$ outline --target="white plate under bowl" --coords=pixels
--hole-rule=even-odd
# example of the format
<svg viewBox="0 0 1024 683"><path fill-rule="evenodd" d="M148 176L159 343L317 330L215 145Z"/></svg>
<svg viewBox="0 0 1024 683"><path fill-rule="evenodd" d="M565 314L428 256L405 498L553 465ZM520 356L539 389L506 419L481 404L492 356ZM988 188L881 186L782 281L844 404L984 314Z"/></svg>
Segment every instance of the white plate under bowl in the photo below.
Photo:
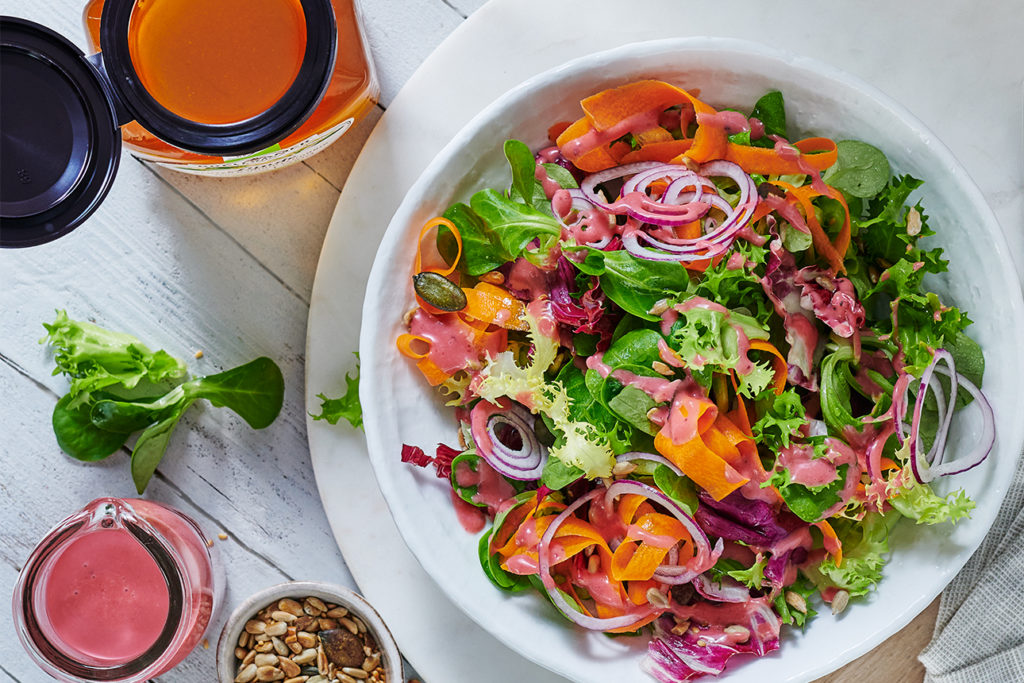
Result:
<svg viewBox="0 0 1024 683"><path fill-rule="evenodd" d="M394 340L403 331L402 316L413 304L410 278L417 233L424 222L481 188L507 186L509 179L501 142L514 136L536 149L545 145L548 125L580 116L578 100L601 89L643 78L656 78L701 91L701 98L713 105L746 108L769 89L784 92L790 132L866 140L885 151L895 170L927 180L919 195L950 261L950 272L929 282L936 292L967 311L975 322L970 333L984 348L988 364L984 388L996 411L998 437L994 452L982 466L938 487L963 486L979 504L971 519L956 526L920 527L901 522L892 536L893 553L879 588L838 618L825 614L815 618L805 633L788 631L779 651L763 658L734 662L723 677L729 680L805 681L826 674L871 649L915 617L955 575L981 541L998 511L1024 438L1024 423L1012 418L1021 363L1014 345L1024 332L1024 310L1003 235L979 191L945 146L905 109L875 89L831 67L755 44L731 39L691 38L635 44L580 59L535 77L501 97L470 122L433 161L406 196L386 231L368 283L360 342L362 365L361 399L371 462L388 506L410 550L449 598L477 623L525 657L576 681L645 680L637 667L645 646L636 639L613 639L575 629L535 594L506 594L493 587L477 565L477 536L463 532L452 510L447 486L428 473L399 462L402 443L417 444L430 451L437 442L455 443L455 420L417 370L396 351ZM971 442L972 427L964 427L954 445Z"/></svg>

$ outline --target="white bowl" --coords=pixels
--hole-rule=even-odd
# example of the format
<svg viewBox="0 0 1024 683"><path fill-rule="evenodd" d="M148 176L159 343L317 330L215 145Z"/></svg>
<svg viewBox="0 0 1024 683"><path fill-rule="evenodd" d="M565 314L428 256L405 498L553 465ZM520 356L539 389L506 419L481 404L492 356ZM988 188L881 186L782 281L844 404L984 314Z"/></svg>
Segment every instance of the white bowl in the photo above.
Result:
<svg viewBox="0 0 1024 683"><path fill-rule="evenodd" d="M885 151L896 172L909 173L926 181L919 195L951 263L949 273L929 281L934 290L965 310L976 323L968 331L984 348L988 364L984 388L996 411L997 446L983 466L939 484L940 491L962 486L979 503L971 519L955 526L919 527L902 521L892 536L893 554L878 589L852 605L840 618L820 614L803 633L787 628L780 651L763 658L736 658L721 678L729 680L804 681L823 675L867 652L916 616L958 572L984 537L1002 502L1024 439L1024 422L1013 419L1021 365L1015 343L1024 333L1024 309L1004 236L977 188L946 147L906 110L872 87L829 66L752 43L728 39L694 38L635 44L577 60L533 78L503 96L473 119L431 163L400 205L383 239L368 283L360 345L362 364L361 401L370 456L379 484L406 543L443 592L473 620L524 656L575 681L648 680L636 667L646 647L639 639L611 639L574 628L537 594L506 594L493 587L478 566L477 535L466 534L456 520L445 483L399 460L402 443L429 447L439 442L455 444L455 420L413 365L397 353L394 340L403 331L402 316L413 304L410 279L417 232L425 221L481 188L506 186L509 180L501 142L515 136L535 149L545 145L548 125L580 116L579 99L602 89L642 78L656 78L701 91L701 98L713 105L747 107L768 90L782 90L791 133L811 133L870 142ZM961 428L956 444L971 442L971 428Z"/></svg>
<svg viewBox="0 0 1024 683"><path fill-rule="evenodd" d="M388 683L405 683L403 661L394 638L377 612L362 596L342 586L318 581L292 581L271 586L253 594L234 610L226 622L217 645L217 669L219 683L233 683L238 671L238 662L234 652L246 623L265 607L285 598L291 598L300 602L307 597L315 597L348 609L350 614L361 619L377 644Z"/></svg>

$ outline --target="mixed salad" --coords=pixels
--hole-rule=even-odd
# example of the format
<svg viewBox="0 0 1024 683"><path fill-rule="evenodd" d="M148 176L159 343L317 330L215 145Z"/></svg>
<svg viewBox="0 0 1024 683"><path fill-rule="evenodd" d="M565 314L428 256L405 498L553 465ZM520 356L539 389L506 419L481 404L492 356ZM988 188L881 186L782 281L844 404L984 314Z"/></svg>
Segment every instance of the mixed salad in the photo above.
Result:
<svg viewBox="0 0 1024 683"><path fill-rule="evenodd" d="M982 463L994 441L993 414L979 388L985 364L979 347L965 332L968 316L922 286L922 276L947 269L940 249L923 244L932 233L922 206L909 200L921 180L892 174L884 153L864 141L789 137L782 93L769 92L748 112L716 110L688 91L660 81L637 81L584 98L582 119L551 126L551 145L536 151L513 139L503 145L511 170L510 187L480 191L427 224L420 234L413 279L417 302L397 347L445 397L456 421L451 441L429 454L417 445L405 445L401 458L450 482L457 515L467 530L480 533L479 562L495 586L505 591L537 590L579 627L651 638L643 669L664 683L720 673L734 654L763 655L778 648L782 624L803 627L823 601L836 614L881 580L891 526L902 516L923 524L956 522L975 506L962 489L940 497L929 484ZM971 452L952 455L946 447L955 412L973 400L983 421Z"/></svg>

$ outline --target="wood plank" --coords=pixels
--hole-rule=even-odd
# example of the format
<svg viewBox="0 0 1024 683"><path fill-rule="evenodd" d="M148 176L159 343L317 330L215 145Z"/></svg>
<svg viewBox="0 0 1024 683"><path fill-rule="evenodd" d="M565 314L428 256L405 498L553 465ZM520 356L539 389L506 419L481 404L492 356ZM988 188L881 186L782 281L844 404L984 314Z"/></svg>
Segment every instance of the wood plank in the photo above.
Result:
<svg viewBox="0 0 1024 683"><path fill-rule="evenodd" d="M54 394L0 361L0 396L18 396L18 412L5 412L4 447L0 452L0 468L5 474L0 484L0 506L4 511L4 541L0 546L0 595L12 596L18 572L37 542L57 523L95 498L108 495L129 498L137 496L126 474L127 453L122 451L97 464L81 463L60 454L48 425ZM194 503L163 477L157 477L145 497L169 504L195 519L214 544L214 548L229 576L221 611L208 632L210 643L214 645L231 607L260 588L289 579L288 575L265 558L261 550L257 552L231 538L223 542L216 537L219 532L232 533L233 528L222 523L211 506ZM41 680L39 670L22 649L15 635L11 619L0 620L0 661L11 677L25 681ZM208 680L214 668L214 649L199 648L177 668L161 680L179 682ZM297 573L303 568L301 557L290 563L289 571Z"/></svg>
<svg viewBox="0 0 1024 683"><path fill-rule="evenodd" d="M86 225L62 240L32 250L0 251L0 311L0 353L55 393L51 399L67 390L64 378L49 376L52 366L45 349L36 343L42 333L41 323L53 319L53 309L67 307L72 317L97 317L108 328L132 332L154 348L162 347L188 361L195 374L209 374L267 354L281 365L286 381L286 406L275 424L264 431L252 431L231 412L198 405L191 410L173 439L161 469L171 482L200 503L247 546L266 549L267 558L293 575L347 582L351 580L330 533L316 490L307 452L302 386L306 304L224 233L218 230L154 175L137 164L127 164L115 189L116 201L106 203ZM49 409L30 413L21 404L12 406L14 419L30 426L3 444L13 453L39 441L47 445L47 458L68 461L53 442L49 424ZM128 485L129 474L123 461L116 474ZM96 475L89 465L79 474L86 482ZM201 360L191 359L196 349L206 352Z"/></svg>
<svg viewBox="0 0 1024 683"><path fill-rule="evenodd" d="M871 651L832 674L819 679L815 683L918 683L924 679L925 669L917 659L917 655L931 639L938 610L939 599L937 597L927 608L902 630Z"/></svg>
<svg viewBox="0 0 1024 683"><path fill-rule="evenodd" d="M441 41L463 21L463 15L451 6L439 0L365 0L358 3L362 10L364 27L381 84L381 103L387 107L405 82Z"/></svg>

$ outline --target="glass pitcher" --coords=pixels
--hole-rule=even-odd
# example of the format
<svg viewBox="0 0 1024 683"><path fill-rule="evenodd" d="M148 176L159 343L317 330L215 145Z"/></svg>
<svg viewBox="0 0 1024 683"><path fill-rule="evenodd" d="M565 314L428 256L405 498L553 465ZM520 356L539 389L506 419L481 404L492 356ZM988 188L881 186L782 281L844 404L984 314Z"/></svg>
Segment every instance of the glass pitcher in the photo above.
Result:
<svg viewBox="0 0 1024 683"><path fill-rule="evenodd" d="M18 637L37 665L61 681L144 681L169 670L187 656L201 640L218 604L223 582L214 578L219 569L201 531L193 520L166 505L139 499L99 498L57 525L35 548L21 572L14 593L13 613Z"/></svg>

